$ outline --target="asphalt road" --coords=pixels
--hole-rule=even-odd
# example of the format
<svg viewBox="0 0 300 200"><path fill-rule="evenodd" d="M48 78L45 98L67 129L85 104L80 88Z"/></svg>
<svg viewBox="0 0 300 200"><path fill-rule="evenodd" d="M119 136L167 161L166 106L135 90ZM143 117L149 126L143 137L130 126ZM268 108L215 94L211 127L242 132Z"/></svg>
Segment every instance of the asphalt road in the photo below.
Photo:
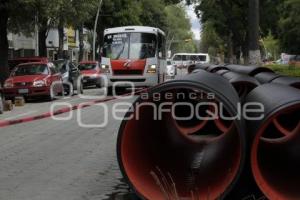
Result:
<svg viewBox="0 0 300 200"><path fill-rule="evenodd" d="M129 103L134 101L135 97L128 100L117 100L105 103L108 107L108 112L104 112L102 107L96 105L86 108L57 116L61 119L70 116L68 120L56 120L49 118L2 128L0 128L0 200L137 200L137 198L130 190L122 178L118 165L116 157L116 144L117 134L121 121L113 118L112 113L112 106L117 102L125 102ZM94 100L93 98L89 99L82 99L76 96L66 99L58 100L51 102L40 100L28 102L24 107L17 107L11 112L7 112L0 116L0 120L11 120L23 118L48 112L53 103L62 102L73 105ZM79 125L78 120L78 114L79 112L83 123L90 125L94 124L97 125L102 124L106 118L108 122L107 126L101 128L93 127L86 128ZM89 89L84 91L86 95L100 96L103 93L97 89ZM178 77L185 75L186 71L178 70Z"/></svg>
<svg viewBox="0 0 300 200"><path fill-rule="evenodd" d="M122 179L118 166L116 158L116 139L120 121L113 119L111 112L112 105L116 102L121 102L121 100L105 103L108 107L108 112L106 116L103 110L100 106L95 105L91 107L58 116L59 118L73 115L71 119L64 121L54 120L50 118L3 128L0 128L0 200L75 200L116 199L120 200L135 199L134 195L130 193L129 189ZM38 102L35 106L33 102L22 108L18 108L20 113L25 113L30 111L34 107L38 112L47 110L49 106L50 102ZM77 112L82 114L82 122L86 124L101 124L107 115L108 125L102 128L86 128L79 126ZM77 97L73 97L73 103L85 101ZM98 90L92 90L87 92L96 94ZM132 102L134 98L125 101Z"/></svg>

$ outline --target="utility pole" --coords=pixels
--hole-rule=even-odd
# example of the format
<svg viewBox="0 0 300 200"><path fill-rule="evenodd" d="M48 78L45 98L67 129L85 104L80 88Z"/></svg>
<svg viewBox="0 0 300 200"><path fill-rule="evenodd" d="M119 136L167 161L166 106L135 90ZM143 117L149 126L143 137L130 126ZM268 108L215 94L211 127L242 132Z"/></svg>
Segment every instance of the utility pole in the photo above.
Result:
<svg viewBox="0 0 300 200"><path fill-rule="evenodd" d="M39 56L39 34L38 19L39 21L38 16L38 12L35 17L35 56Z"/></svg>
<svg viewBox="0 0 300 200"><path fill-rule="evenodd" d="M253 65L260 65L261 63L261 54L259 46L259 37L260 39L259 32L259 0L249 0L249 19L248 24L249 30L248 28L249 44L249 63Z"/></svg>
<svg viewBox="0 0 300 200"><path fill-rule="evenodd" d="M93 33L93 60L97 59L96 58L96 31L98 22L99 16L101 10L102 2L104 0L99 0L98 9L95 21Z"/></svg>

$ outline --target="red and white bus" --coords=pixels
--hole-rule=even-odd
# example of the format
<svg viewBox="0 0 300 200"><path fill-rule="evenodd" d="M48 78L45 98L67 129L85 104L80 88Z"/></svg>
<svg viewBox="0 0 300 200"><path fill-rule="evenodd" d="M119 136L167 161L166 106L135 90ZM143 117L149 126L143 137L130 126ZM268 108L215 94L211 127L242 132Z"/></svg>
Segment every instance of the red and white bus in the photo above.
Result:
<svg viewBox="0 0 300 200"><path fill-rule="evenodd" d="M165 33L161 30L157 28L140 26L129 26L127 27L122 27L106 29L104 32L104 42L102 50L101 65L102 72L107 75L108 81L108 87L111 87L114 83L118 82L118 87L150 87L156 85L164 80L164 73L166 66L166 50ZM132 84L128 84L129 81Z"/></svg>

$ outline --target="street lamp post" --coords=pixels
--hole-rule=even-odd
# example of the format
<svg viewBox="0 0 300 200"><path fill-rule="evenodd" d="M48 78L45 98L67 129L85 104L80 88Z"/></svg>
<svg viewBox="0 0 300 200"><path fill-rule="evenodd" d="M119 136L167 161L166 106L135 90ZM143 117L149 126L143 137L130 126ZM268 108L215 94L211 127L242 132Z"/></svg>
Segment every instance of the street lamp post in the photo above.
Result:
<svg viewBox="0 0 300 200"><path fill-rule="evenodd" d="M96 31L98 22L99 16L101 10L102 2L104 0L99 0L98 8L96 17L94 26L93 35L93 60L97 59L96 58Z"/></svg>

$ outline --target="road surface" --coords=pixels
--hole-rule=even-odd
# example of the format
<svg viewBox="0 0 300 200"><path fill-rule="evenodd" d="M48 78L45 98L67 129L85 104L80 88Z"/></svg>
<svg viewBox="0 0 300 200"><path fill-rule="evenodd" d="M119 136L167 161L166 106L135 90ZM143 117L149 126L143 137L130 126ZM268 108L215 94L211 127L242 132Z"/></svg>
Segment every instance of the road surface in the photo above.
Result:
<svg viewBox="0 0 300 200"><path fill-rule="evenodd" d="M108 125L103 128L83 128L78 125L77 116L79 111L82 115L83 123L88 124L99 124L103 122L105 114L102 108L96 105L82 110L72 112L73 116L70 120L60 121L49 118L32 122L15 125L4 128L0 128L0 200L68 200L129 199L136 199L122 179L116 158L116 139L120 121L112 119L112 115L110 111L108 112ZM32 111L40 112L48 110L50 102L32 102L22 108L18 108L18 115ZM0 118L13 118L16 114L7 113ZM72 103L77 103L85 101L77 97L73 97ZM121 102L121 100L107 103L109 110L110 110L114 102ZM71 113L67 113L57 117L66 117ZM97 93L97 90L91 90L90 93ZM134 98L126 101L131 103Z"/></svg>

